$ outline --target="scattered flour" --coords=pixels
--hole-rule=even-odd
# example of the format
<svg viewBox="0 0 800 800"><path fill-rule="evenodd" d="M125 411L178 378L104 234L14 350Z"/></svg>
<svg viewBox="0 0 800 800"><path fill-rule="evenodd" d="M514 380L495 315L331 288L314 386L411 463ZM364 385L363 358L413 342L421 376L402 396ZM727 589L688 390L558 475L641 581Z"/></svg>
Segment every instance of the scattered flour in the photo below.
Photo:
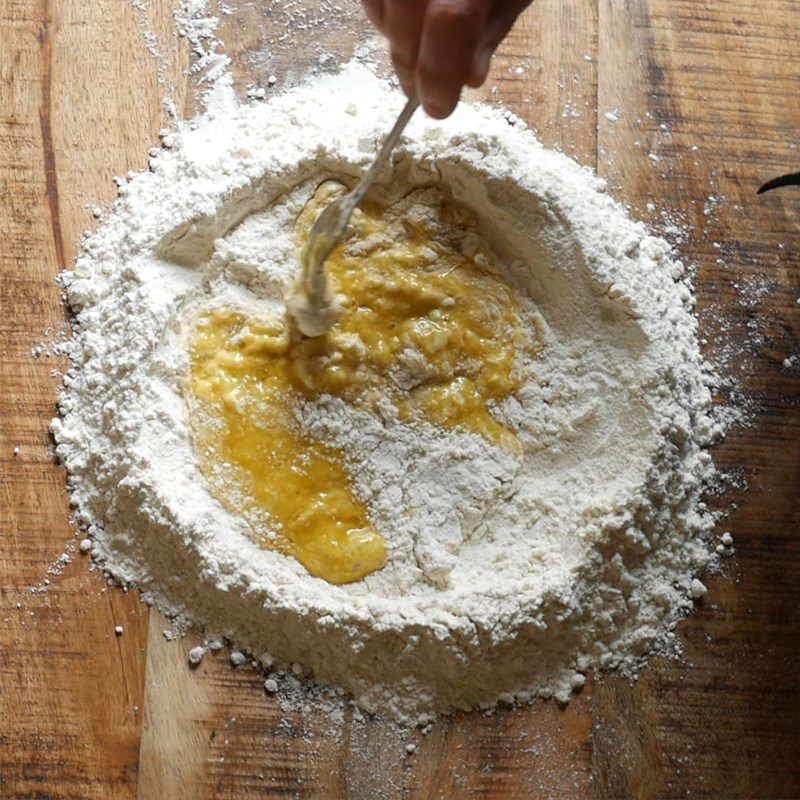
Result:
<svg viewBox="0 0 800 800"><path fill-rule="evenodd" d="M284 666L267 679L266 692L302 679L344 688L364 710L423 725L436 713L553 696L564 702L584 684L586 671L617 668L634 677L649 653L675 651L674 627L703 593L693 577L711 561L710 534L714 520L701 498L716 474L706 447L722 432L711 416L709 380L699 353L692 294L684 268L667 246L603 192L602 183L565 156L545 150L532 134L486 106L463 106L444 124L417 117L382 180L383 192L398 197L415 187L437 185L474 216L545 343L521 390L494 410L498 418L517 431L523 452L517 459L475 435L404 425L388 406L375 414L327 396L305 404L300 418L307 435L331 440L348 454L355 490L390 545L386 567L355 584L332 585L308 575L299 562L256 545L244 520L227 512L209 493L192 452L182 387L188 364L186 331L199 310L228 303L278 309L298 267L290 230L305 200L323 178L359 175L400 106L401 97L361 66L350 67L257 104L240 107L229 96L198 123L180 124L147 172L123 182L119 199L64 282L77 319L60 409L52 427L79 521L91 532L93 556L121 583L138 587L166 613L236 643L231 662L245 664L253 653Z"/></svg>
<svg viewBox="0 0 800 800"><path fill-rule="evenodd" d="M222 43L216 35L219 19L208 12L207 0L182 0L174 15L179 35L184 36L190 41L194 58L189 73L199 76L203 81L213 85L224 78L227 84L232 82L232 77L228 69L230 57L220 50Z"/></svg>

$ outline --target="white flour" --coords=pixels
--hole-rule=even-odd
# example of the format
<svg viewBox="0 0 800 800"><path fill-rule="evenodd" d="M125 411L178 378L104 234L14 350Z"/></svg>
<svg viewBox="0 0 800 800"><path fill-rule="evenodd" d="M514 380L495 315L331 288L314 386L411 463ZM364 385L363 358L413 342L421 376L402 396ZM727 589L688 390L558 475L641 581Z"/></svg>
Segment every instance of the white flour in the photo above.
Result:
<svg viewBox="0 0 800 800"><path fill-rule="evenodd" d="M400 424L389 406L376 415L327 396L302 408L301 422L308 435L328 439L347 452L355 490L390 545L386 567L355 584L333 585L309 576L299 562L255 545L243 520L227 512L208 492L191 449L181 385L189 365L184 332L198 310L224 304L278 306L298 267L289 231L306 197L323 177L359 174L398 110L402 99L363 68L354 66L256 106L217 105L198 126L182 125L147 172L122 185L119 200L65 282L78 319L72 363L53 428L79 517L93 538L92 553L120 582L138 587L170 615L183 615L243 651L288 664L317 681L346 688L363 708L413 724L441 711L553 696L565 702L589 669L619 668L634 675L648 653L675 651L674 625L703 593L693 579L712 559L708 542L713 521L701 499L715 472L705 448L716 434L684 269L665 243L628 218L591 174L486 108L463 106L444 124L416 118L382 184L400 196L414 186L438 185L471 211L521 296L528 324L538 318L545 344L522 389L495 413L517 431L524 451L519 461L478 436Z"/></svg>

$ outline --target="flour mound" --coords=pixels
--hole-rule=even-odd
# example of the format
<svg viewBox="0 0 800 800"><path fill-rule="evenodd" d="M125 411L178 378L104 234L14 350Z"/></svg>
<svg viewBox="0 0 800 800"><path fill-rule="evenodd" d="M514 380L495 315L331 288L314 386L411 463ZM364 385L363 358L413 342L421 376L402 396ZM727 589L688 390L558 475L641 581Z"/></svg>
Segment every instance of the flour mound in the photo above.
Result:
<svg viewBox="0 0 800 800"><path fill-rule="evenodd" d="M246 522L225 509L209 492L192 450L182 385L188 370L187 328L203 309L224 305L280 308L299 267L290 229L303 205L321 180L354 178L370 162L402 99L363 68L354 66L257 106L235 106L180 127L146 174L134 176L65 281L77 320L73 360L52 428L79 518L94 539L93 554L118 581L138 587L166 613L185 617L244 651L301 664L315 682L344 687L364 709L411 724L448 711L553 696L565 702L588 670L617 668L634 675L648 654L674 649L673 627L692 608L692 578L711 561L707 540L714 522L701 499L715 472L706 448L716 434L685 271L666 243L629 218L593 175L484 106L463 106L444 124L416 117L380 183L385 196L399 198L416 188L436 187L474 219L543 345L520 390L492 412L519 437L521 456L496 448L480 436L400 422L390 406L373 413L324 396L297 411L305 434L331 442L346 453L356 495L368 505L372 522L388 540L387 566L357 583L336 586L310 576L296 560L257 546Z"/></svg>

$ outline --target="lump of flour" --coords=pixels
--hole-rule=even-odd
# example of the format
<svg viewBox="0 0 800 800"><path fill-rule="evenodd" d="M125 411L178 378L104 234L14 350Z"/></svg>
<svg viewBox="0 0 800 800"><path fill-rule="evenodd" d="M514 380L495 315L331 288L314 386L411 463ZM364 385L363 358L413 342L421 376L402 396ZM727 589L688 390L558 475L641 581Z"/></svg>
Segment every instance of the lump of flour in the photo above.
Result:
<svg viewBox="0 0 800 800"><path fill-rule="evenodd" d="M489 407L492 423L514 433L513 449L467 429L408 422L392 397L369 406L327 393L305 398L294 408L299 432L342 452L355 496L386 543L386 563L362 579L338 585L313 576L292 556L259 544L251 523L212 492L194 451L185 388L191 365L189 333L200 316L222 307L280 314L299 265L293 228L314 190L325 180L351 181L369 162L401 99L362 67L347 67L342 74L319 79L256 107L235 108L174 134L174 147L153 160L151 172L134 177L65 280L77 321L72 361L52 428L79 518L93 536L92 553L117 580L139 587L168 614L187 616L211 635L228 637L240 652L269 653L320 683L344 687L363 708L410 724L447 711L553 696L565 702L588 670L617 668L634 675L648 654L672 648L672 630L698 595L693 580L711 559L707 542L714 521L701 499L715 472L706 448L716 433L688 283L668 245L631 220L589 172L485 107L464 105L445 123L414 119L378 192L387 207L416 191L444 197L471 225L460 246L468 253L484 241L517 303L520 321L537 341L536 356L521 363L514 389ZM413 389L424 371L417 353L403 352L392 375L399 392Z"/></svg>

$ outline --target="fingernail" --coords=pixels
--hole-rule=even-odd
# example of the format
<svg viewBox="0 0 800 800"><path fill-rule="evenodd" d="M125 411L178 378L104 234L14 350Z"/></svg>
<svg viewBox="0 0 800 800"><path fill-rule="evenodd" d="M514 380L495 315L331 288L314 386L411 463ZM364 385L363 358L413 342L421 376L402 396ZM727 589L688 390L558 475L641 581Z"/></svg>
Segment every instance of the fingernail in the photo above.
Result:
<svg viewBox="0 0 800 800"><path fill-rule="evenodd" d="M454 109L434 104L427 103L423 106L426 112L432 118L440 120L446 118Z"/></svg>

